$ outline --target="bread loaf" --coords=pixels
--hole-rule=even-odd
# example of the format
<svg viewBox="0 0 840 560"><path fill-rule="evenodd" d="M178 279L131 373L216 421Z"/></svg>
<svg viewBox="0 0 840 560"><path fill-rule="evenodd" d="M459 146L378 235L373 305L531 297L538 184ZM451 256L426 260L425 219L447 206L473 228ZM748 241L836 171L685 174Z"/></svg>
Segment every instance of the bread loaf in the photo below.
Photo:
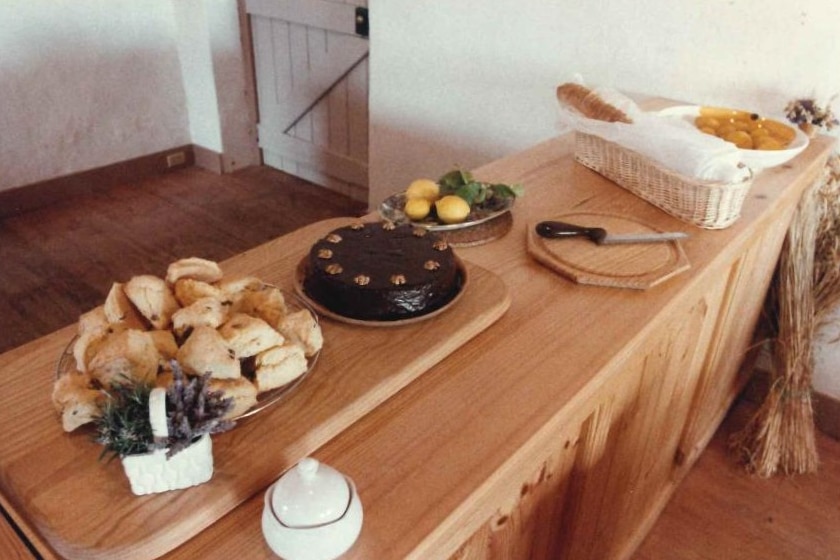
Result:
<svg viewBox="0 0 840 560"><path fill-rule="evenodd" d="M565 83L557 87L556 94L558 101L565 106L569 107L586 117L607 122L613 122L632 123L633 121L622 111L605 101L596 93L582 85L571 83Z"/></svg>

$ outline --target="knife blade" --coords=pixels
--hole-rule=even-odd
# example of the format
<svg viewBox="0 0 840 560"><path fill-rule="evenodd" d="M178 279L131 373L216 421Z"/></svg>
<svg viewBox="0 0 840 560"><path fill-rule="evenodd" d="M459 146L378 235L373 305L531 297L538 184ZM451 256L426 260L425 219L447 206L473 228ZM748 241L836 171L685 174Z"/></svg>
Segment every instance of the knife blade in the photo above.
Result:
<svg viewBox="0 0 840 560"><path fill-rule="evenodd" d="M652 232L628 234L610 234L604 228L594 227L585 227L561 221L543 221L536 225L536 233L542 237L558 239L573 237L585 237L599 245L643 243L662 243L687 238L689 234L682 232Z"/></svg>

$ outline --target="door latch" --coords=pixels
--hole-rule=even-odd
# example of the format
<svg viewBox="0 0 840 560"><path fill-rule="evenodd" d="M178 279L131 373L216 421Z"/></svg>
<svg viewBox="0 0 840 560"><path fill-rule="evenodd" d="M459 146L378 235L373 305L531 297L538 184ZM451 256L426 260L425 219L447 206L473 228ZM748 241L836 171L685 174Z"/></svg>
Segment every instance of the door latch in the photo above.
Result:
<svg viewBox="0 0 840 560"><path fill-rule="evenodd" d="M368 7L356 7L355 12L355 31L357 35L364 37L369 37L369 22Z"/></svg>

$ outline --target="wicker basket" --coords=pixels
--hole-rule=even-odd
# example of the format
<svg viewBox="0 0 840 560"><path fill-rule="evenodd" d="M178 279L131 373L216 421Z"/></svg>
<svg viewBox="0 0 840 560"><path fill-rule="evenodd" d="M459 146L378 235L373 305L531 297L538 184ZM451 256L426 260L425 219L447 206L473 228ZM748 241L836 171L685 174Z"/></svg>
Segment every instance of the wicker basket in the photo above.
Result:
<svg viewBox="0 0 840 560"><path fill-rule="evenodd" d="M740 183L705 183L685 177L661 167L637 153L597 136L575 132L575 157L577 161L672 215L684 221L706 229L721 229L730 226L739 218L742 205L752 183L752 177Z"/></svg>

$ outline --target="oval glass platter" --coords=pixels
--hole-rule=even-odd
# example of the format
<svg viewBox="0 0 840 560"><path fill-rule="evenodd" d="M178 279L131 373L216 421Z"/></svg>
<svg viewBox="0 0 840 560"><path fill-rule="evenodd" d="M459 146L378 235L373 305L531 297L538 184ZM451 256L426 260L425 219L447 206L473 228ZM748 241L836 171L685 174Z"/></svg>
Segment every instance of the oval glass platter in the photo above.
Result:
<svg viewBox="0 0 840 560"><path fill-rule="evenodd" d="M430 218L419 221L412 221L403 212L406 200L405 193L399 193L386 198L380 205L378 214L383 218L399 224L408 223L437 232L445 232L463 230L489 222L498 218L510 211L515 202L515 198L501 198L497 204L489 207L478 207L473 209L465 221L455 224L443 224Z"/></svg>
<svg viewBox="0 0 840 560"><path fill-rule="evenodd" d="M463 262L456 257L456 263L460 276L460 283L458 291L451 300L441 307L425 314L408 318L389 321L367 320L348 317L337 313L327 308L308 296L305 291L303 285L306 269L307 260L305 256L299 263L295 271L294 285L298 296L304 300L321 315L344 323L361 326L376 327L393 327L412 324L430 319L443 313L452 307L460 300L468 285L468 274Z"/></svg>
<svg viewBox="0 0 840 560"><path fill-rule="evenodd" d="M307 367L306 371L287 384L258 394L256 404L243 413L229 420L236 421L250 417L278 403L295 390L310 374L316 365L321 351L320 349L307 359ZM75 358L72 350L78 338L76 334L71 340L59 358L56 369L56 378L75 371ZM304 309L308 310L317 324L320 324L318 313L307 301L296 294L291 294L284 291L283 294L288 311L292 313Z"/></svg>

